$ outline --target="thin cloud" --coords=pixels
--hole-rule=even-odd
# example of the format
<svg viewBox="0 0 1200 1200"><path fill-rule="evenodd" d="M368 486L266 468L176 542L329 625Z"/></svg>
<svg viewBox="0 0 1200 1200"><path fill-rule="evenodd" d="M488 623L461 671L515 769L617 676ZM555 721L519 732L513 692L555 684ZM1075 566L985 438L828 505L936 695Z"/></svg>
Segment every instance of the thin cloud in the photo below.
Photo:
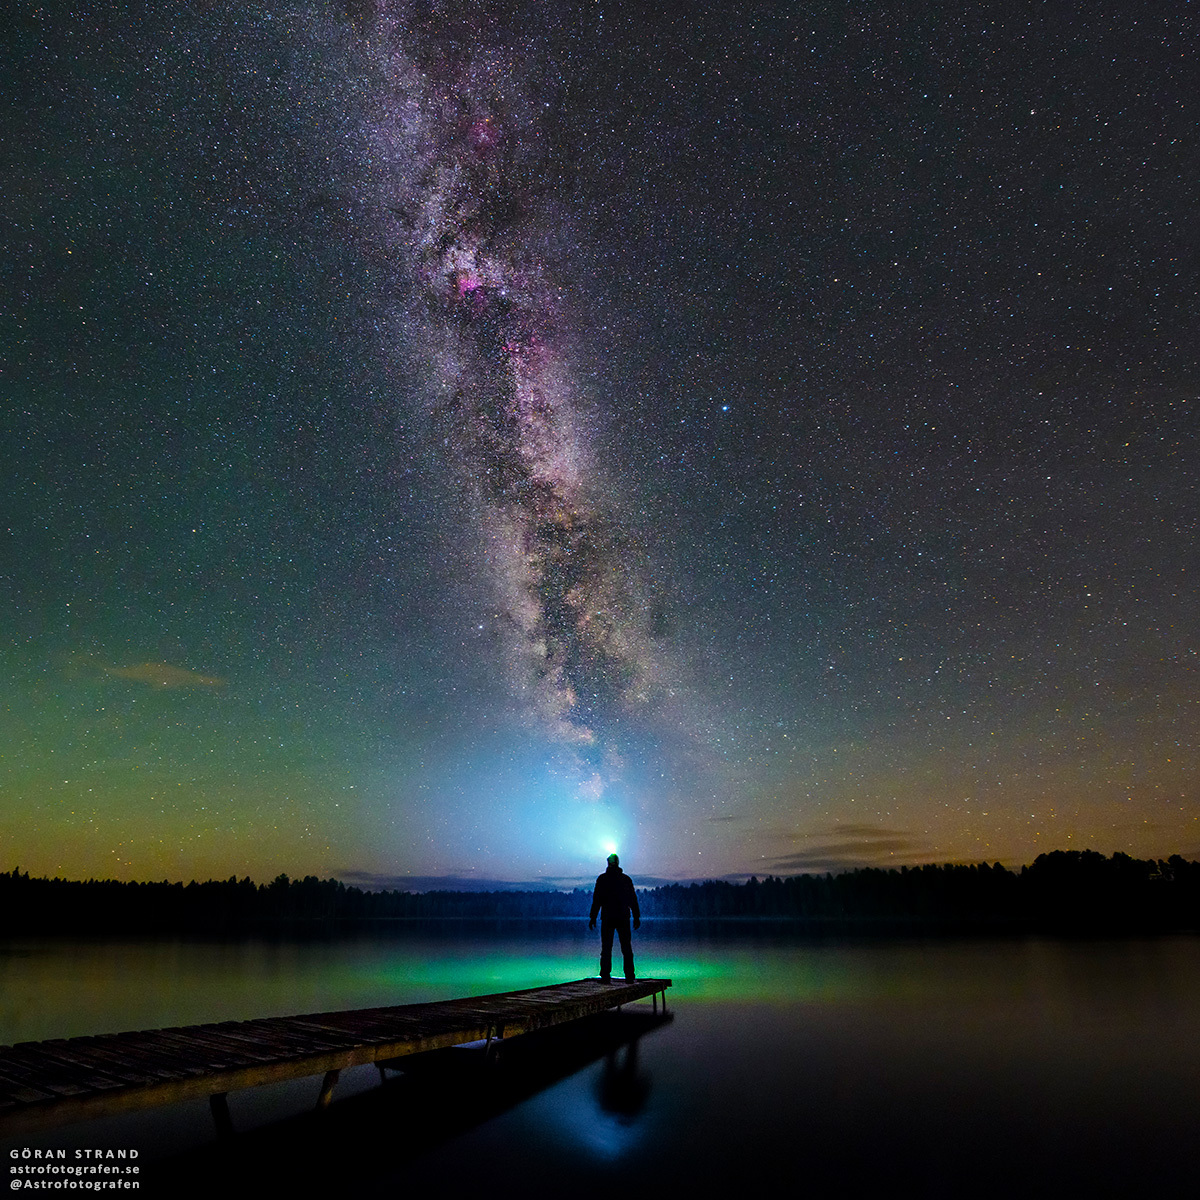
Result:
<svg viewBox="0 0 1200 1200"><path fill-rule="evenodd" d="M158 690L175 689L219 689L226 685L226 678L204 675L197 672L165 663L146 662L130 666L120 667L103 665L99 667L105 674L126 680L145 684Z"/></svg>
<svg viewBox="0 0 1200 1200"><path fill-rule="evenodd" d="M876 857L859 851L841 852L834 848L803 852L774 859L771 864L772 870L782 873L820 873L841 871L867 867L883 867L928 862L932 855L927 851L914 849L881 851Z"/></svg>
<svg viewBox="0 0 1200 1200"><path fill-rule="evenodd" d="M592 889L595 883L596 875L572 877L555 877L552 881L548 879L544 881L558 890L573 890L577 888L588 890ZM665 886L682 882L677 879L646 875L634 871L630 874L636 888L641 889Z"/></svg>
<svg viewBox="0 0 1200 1200"><path fill-rule="evenodd" d="M336 877L347 886L354 886L370 892L391 891L418 893L441 891L472 892L556 892L580 889L590 891L594 885L596 876L547 876L532 880L516 881L453 875L433 876L399 875L356 870L338 872ZM670 878L634 874L634 883L639 889L656 887L681 882Z"/></svg>
<svg viewBox="0 0 1200 1200"><path fill-rule="evenodd" d="M908 830L882 828L866 824L837 824L832 831L832 836L869 840L884 838L911 837Z"/></svg>
<svg viewBox="0 0 1200 1200"><path fill-rule="evenodd" d="M826 834L809 835L799 840L809 843L807 848L773 859L772 869L784 872L836 871L871 866L885 866L929 859L929 852L920 839L903 829L893 829L857 823L837 825Z"/></svg>
<svg viewBox="0 0 1200 1200"><path fill-rule="evenodd" d="M557 885L546 881L512 881L464 876L431 876L397 875L355 870L340 872L337 877L342 883L369 891L394 891L414 893L437 891L476 892L516 891L554 891L561 890Z"/></svg>

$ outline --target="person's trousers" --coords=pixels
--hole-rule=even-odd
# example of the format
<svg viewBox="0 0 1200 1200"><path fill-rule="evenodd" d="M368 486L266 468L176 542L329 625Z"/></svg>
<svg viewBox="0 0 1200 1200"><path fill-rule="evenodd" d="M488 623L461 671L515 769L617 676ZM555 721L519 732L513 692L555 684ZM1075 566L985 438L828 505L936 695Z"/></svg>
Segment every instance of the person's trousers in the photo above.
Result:
<svg viewBox="0 0 1200 1200"><path fill-rule="evenodd" d="M634 979L634 963L632 950L630 920L627 915L623 920L610 921L601 917L601 940L600 977L605 978L611 977L613 939L614 931L618 935L623 956L623 970L626 979Z"/></svg>

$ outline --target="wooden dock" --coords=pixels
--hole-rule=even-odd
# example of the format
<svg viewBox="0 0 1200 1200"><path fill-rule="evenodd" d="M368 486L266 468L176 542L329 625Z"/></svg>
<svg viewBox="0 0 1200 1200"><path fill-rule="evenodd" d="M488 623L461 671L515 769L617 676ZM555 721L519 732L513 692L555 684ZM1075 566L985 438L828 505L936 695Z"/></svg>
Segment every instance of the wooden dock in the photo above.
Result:
<svg viewBox="0 0 1200 1200"><path fill-rule="evenodd" d="M226 1096L231 1091L313 1075L322 1075L317 1105L328 1105L340 1071L356 1065L397 1066L408 1055L474 1042L494 1042L572 1021L649 997L657 1010L660 993L664 1011L670 979L602 982L594 978L551 986L440 1002L262 1019L24 1043L0 1048L0 1138L49 1126L208 1096L219 1130L230 1130Z"/></svg>

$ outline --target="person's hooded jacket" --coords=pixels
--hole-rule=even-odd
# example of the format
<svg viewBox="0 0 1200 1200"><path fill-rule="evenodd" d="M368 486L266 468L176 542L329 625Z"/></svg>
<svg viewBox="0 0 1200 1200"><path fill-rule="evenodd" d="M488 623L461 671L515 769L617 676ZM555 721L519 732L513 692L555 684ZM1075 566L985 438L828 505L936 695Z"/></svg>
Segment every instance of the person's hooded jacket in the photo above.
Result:
<svg viewBox="0 0 1200 1200"><path fill-rule="evenodd" d="M640 924L640 912L636 892L632 881L619 866L614 864L609 866L597 879L594 891L589 921L594 922L599 912L604 923L616 923L627 921L631 913L634 921Z"/></svg>

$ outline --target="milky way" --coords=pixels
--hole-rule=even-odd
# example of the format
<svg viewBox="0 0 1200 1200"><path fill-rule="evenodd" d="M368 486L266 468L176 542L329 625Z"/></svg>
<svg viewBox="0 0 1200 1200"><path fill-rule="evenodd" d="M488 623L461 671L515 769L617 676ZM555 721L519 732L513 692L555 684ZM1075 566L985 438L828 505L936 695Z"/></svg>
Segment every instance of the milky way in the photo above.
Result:
<svg viewBox="0 0 1200 1200"><path fill-rule="evenodd" d="M562 202L569 169L555 146L555 120L563 83L533 48L540 44L504 25L495 8L454 14L391 2L370 17L361 29L385 81L372 119L380 220L372 229L405 296L403 332L424 367L428 427L473 499L481 554L509 652L513 685L570 762L579 795L597 799L620 766L618 724L650 698L654 676L653 611L636 543L595 481L578 412L578 385L571 362L572 319L549 258L561 269L571 219Z"/></svg>
<svg viewBox="0 0 1200 1200"><path fill-rule="evenodd" d="M3 157L0 468L6 487L0 841L25 868L50 874L161 878L298 875L579 880L614 839L641 881L953 860L1022 863L1055 846L1163 857L1197 848L1197 300L1194 22L1180 5L1098 5L1072 20L997 3L950 14L909 5L612 6L508 0L338 0L170 5L91 0L29 7L0 30L11 141Z"/></svg>

